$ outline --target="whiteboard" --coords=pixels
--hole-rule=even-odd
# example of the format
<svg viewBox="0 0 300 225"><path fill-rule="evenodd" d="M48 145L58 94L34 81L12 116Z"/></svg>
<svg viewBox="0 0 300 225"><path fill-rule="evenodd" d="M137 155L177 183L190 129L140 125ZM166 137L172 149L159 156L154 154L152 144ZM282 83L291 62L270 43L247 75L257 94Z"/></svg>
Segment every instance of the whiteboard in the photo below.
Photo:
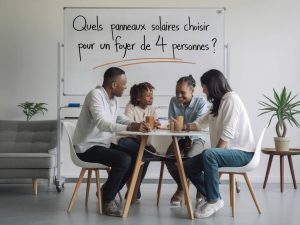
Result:
<svg viewBox="0 0 300 225"><path fill-rule="evenodd" d="M104 8L64 8L64 40L63 91L65 95L85 95L98 85L102 85L104 71L112 66L119 67L124 70L127 76L127 89L124 94L129 94L129 89L133 84L146 81L152 83L155 88L155 95L175 95L176 81L182 76L193 75L199 86L199 78L206 71L213 68L225 72L225 59L224 24L225 10L220 8Z"/></svg>

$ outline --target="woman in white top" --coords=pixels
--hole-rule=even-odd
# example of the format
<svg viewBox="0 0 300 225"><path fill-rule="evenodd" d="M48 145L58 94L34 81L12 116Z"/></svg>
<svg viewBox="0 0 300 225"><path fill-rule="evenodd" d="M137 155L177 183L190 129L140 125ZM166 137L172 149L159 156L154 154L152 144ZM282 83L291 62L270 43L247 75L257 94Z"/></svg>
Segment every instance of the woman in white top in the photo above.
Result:
<svg viewBox="0 0 300 225"><path fill-rule="evenodd" d="M224 202L221 197L219 191L219 177L218 168L223 167L238 167L246 165L250 161L253 156L255 147L255 143L249 119L244 105L238 95L232 90L223 74L217 70L210 70L203 74L200 80L203 89L203 93L206 94L208 101L212 103L212 106L208 113L202 117L187 125L186 129L191 130L201 130L209 127L211 144L212 147L203 151L203 153L185 161L184 165L187 176L196 187L198 192L202 194L197 200L195 212L195 218L202 218L209 217L224 206Z"/></svg>

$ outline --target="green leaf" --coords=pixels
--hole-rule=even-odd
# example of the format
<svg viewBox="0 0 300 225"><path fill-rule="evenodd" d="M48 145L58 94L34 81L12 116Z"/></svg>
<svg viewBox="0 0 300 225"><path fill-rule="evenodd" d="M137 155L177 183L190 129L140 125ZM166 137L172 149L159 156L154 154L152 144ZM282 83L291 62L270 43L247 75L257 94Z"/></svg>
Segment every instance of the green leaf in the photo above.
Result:
<svg viewBox="0 0 300 225"><path fill-rule="evenodd" d="M300 113L298 109L300 105L300 101L296 100L297 95L292 95L292 91L287 91L285 85L281 91L282 92L277 92L273 87L273 99L272 99L267 96L263 94L263 96L268 100L266 101L258 101L259 105L263 106L258 110L263 111L257 115L259 116L271 113L271 115L268 126L269 126L272 120L276 115L277 118L277 130L276 131L278 135L281 134L285 134L286 132L285 120L287 120L290 125L292 126L294 125L298 127L300 126L298 122L295 118L295 115Z"/></svg>
<svg viewBox="0 0 300 225"><path fill-rule="evenodd" d="M23 113L26 115L26 119L29 120L35 115L39 113L42 113L44 115L45 112L49 110L44 106L48 105L45 103L41 103L25 102L26 103L22 103L18 104L18 107L22 108Z"/></svg>

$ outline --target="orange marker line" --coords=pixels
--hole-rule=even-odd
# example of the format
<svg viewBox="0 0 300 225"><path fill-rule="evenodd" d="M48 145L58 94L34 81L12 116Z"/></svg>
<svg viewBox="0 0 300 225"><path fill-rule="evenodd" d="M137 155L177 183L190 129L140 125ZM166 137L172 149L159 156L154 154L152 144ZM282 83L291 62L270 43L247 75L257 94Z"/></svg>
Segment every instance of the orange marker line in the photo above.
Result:
<svg viewBox="0 0 300 225"><path fill-rule="evenodd" d="M176 60L178 61L183 59L165 58L134 58L136 59L131 59L116 61L111 62L99 65L94 67L93 69L94 69L108 65L117 63L129 61L144 60L172 60L172 61Z"/></svg>
<svg viewBox="0 0 300 225"><path fill-rule="evenodd" d="M126 64L120 65L117 67L124 67L134 65L140 64L155 63L177 63L192 64L197 64L193 62L179 61L145 61L143 62L137 62Z"/></svg>

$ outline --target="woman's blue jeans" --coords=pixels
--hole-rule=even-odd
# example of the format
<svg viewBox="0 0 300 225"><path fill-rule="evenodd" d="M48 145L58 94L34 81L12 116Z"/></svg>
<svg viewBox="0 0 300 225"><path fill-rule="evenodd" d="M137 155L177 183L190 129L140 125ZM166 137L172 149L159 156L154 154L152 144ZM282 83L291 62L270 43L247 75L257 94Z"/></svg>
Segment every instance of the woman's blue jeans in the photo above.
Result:
<svg viewBox="0 0 300 225"><path fill-rule="evenodd" d="M253 156L253 152L247 152L235 149L210 148L205 150L200 154L188 159L184 162L184 166L186 175L196 187L198 192L202 193L206 198L207 202L214 202L220 198L219 187L219 174L218 169L221 167L238 167L246 165L251 160Z"/></svg>

